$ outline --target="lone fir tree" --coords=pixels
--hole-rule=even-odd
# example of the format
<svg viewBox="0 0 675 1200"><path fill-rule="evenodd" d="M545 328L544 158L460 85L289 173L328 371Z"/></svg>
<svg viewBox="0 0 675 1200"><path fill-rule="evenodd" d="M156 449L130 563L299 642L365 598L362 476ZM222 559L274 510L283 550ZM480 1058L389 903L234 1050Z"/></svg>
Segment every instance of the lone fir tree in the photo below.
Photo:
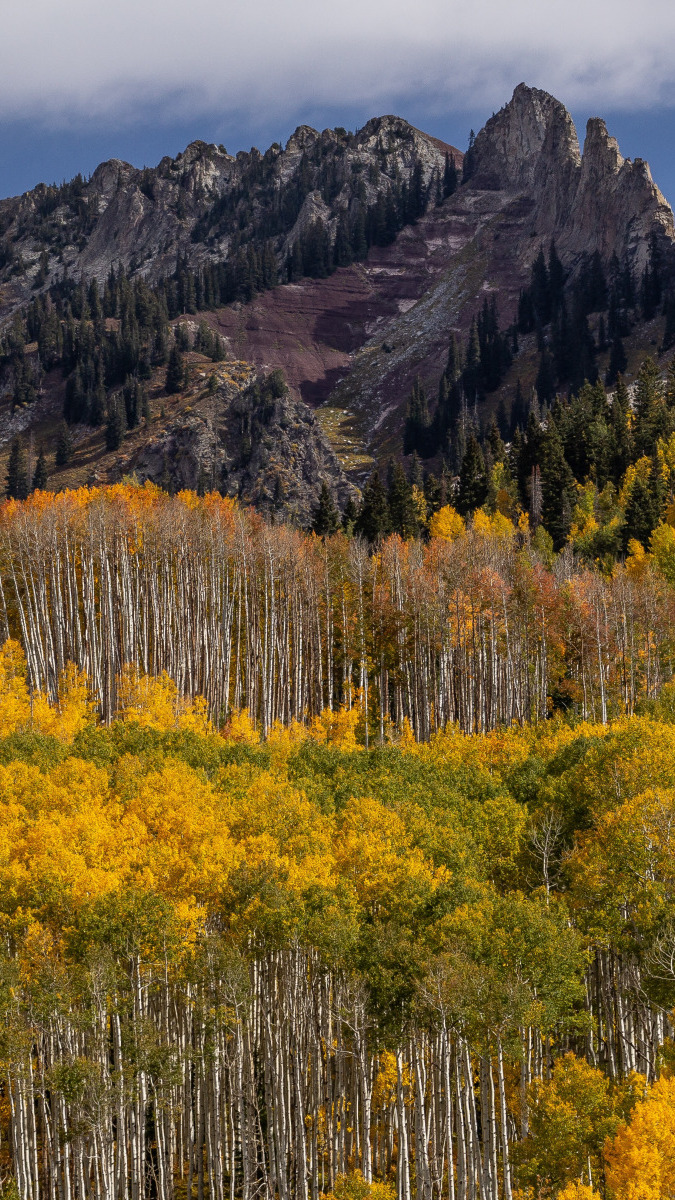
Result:
<svg viewBox="0 0 675 1200"><path fill-rule="evenodd" d="M45 490L48 474L46 460L43 447L41 446L32 479L32 490Z"/></svg>
<svg viewBox="0 0 675 1200"><path fill-rule="evenodd" d="M174 341L169 357L166 374L165 390L169 394L174 394L180 391L184 384L184 375L185 377L183 358L177 342Z"/></svg>
<svg viewBox="0 0 675 1200"><path fill-rule="evenodd" d="M8 462L6 481L6 496L11 499L25 500L30 492L27 462L25 452L20 440L16 438L12 445Z"/></svg>
<svg viewBox="0 0 675 1200"><path fill-rule="evenodd" d="M336 507L330 490L325 482L322 482L319 500L313 515L312 528L313 532L322 537L329 536L337 532L340 527L340 515Z"/></svg>

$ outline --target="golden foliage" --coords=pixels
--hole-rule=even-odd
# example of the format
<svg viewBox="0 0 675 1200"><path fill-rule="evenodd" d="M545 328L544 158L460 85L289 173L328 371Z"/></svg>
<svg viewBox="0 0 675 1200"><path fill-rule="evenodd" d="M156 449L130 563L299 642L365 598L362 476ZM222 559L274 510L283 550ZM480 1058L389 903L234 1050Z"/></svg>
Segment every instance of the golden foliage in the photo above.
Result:
<svg viewBox="0 0 675 1200"><path fill-rule="evenodd" d="M606 1143L604 1153L608 1186L615 1200L671 1200L675 1195L675 1078L661 1078L651 1088L646 1098L637 1103L628 1122L620 1127L614 1138Z"/></svg>
<svg viewBox="0 0 675 1200"><path fill-rule="evenodd" d="M351 1174L338 1176L333 1191L323 1195L325 1200L395 1200L396 1190L393 1184L377 1181L367 1183L361 1172L357 1170Z"/></svg>
<svg viewBox="0 0 675 1200"><path fill-rule="evenodd" d="M428 524L429 531L431 538L439 538L445 541L454 542L465 533L465 523L463 519L451 505L447 505L440 508L436 513L432 514Z"/></svg>
<svg viewBox="0 0 675 1200"><path fill-rule="evenodd" d="M165 730L172 729L190 729L204 733L209 727L205 701L200 697L193 701L180 697L176 685L166 672L156 677L140 674L133 665L126 665L118 681L118 691L120 714L127 721L133 720L143 727Z"/></svg>

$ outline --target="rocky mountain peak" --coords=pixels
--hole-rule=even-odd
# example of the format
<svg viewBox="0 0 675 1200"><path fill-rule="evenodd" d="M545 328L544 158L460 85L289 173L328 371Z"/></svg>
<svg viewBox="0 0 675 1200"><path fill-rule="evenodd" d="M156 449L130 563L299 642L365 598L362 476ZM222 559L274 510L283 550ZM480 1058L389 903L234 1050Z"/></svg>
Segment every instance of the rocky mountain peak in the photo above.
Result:
<svg viewBox="0 0 675 1200"><path fill-rule="evenodd" d="M537 188L547 173L546 164L555 163L556 172L566 173L580 164L581 157L577 135L571 116L560 102L544 91L519 83L514 92L511 101L489 120L477 136L472 153L472 183L475 187L521 191Z"/></svg>
<svg viewBox="0 0 675 1200"><path fill-rule="evenodd" d="M518 84L511 99L480 131L471 152L471 189L503 191L528 196L535 206L536 220L532 233L543 239L554 238L571 268L586 255L598 250L603 257L630 261L638 276L645 269L651 233L673 240L673 215L666 201L653 182L647 165L640 160L633 162L622 157L616 139L609 134L604 120L594 117L588 121L582 156L572 117L561 102L542 90Z"/></svg>
<svg viewBox="0 0 675 1200"><path fill-rule="evenodd" d="M618 173L625 161L620 153L617 140L608 133L605 120L595 117L588 119L583 152L582 165L585 172L605 176Z"/></svg>
<svg viewBox="0 0 675 1200"><path fill-rule="evenodd" d="M296 128L296 129L287 142L286 149L286 154L300 154L312 148L320 136L319 132L315 129L306 125L302 125Z"/></svg>
<svg viewBox="0 0 675 1200"><path fill-rule="evenodd" d="M118 189L121 182L126 182L135 171L131 164L119 159L113 158L98 165L91 176L90 184L92 189L106 198Z"/></svg>

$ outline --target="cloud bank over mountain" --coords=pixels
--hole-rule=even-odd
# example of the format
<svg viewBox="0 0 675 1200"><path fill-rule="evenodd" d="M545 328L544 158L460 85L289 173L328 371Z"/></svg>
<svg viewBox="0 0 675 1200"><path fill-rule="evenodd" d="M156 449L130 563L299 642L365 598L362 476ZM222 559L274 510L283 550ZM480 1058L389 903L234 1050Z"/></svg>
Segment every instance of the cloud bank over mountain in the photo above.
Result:
<svg viewBox="0 0 675 1200"><path fill-rule="evenodd" d="M132 123L149 110L160 110L167 120L216 109L255 116L274 108L280 121L306 104L332 106L348 99L380 110L427 94L430 105L460 107L476 106L499 107L521 77L558 95L569 104L613 109L675 104L675 61L670 53L675 33L675 9L668 0L616 0L611 6L604 0L511 0L450 0L345 0L338 6L323 0L196 0L189 6L180 0L121 0L105 7L88 0L11 0L4 12L0 49L0 114L3 119L36 118L54 126L111 119Z"/></svg>

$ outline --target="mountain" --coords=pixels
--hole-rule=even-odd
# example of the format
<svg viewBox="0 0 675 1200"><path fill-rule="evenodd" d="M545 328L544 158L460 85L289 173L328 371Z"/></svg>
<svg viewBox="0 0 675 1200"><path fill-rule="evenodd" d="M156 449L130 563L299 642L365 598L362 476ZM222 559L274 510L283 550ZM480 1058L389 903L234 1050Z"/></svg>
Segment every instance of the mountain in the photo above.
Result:
<svg viewBox="0 0 675 1200"><path fill-rule="evenodd" d="M372 119L355 135L340 129L320 133L304 125L297 128L284 149L275 143L263 155L256 149L230 156L223 147L196 141L174 159L165 157L156 168L137 169L117 159L102 163L87 182L80 177L60 187L41 185L22 196L0 201L0 254L1 316L62 275L96 277L103 282L111 268L122 266L132 275L139 272L151 283L174 273L177 263L192 268L234 259L241 250L269 245L280 266L314 221L322 221L334 239L341 214L355 218L360 209L365 220L378 201L396 200L397 212L384 214L380 240L395 236L402 223L419 215L421 203L414 190L435 186L448 153L461 165L462 154L395 117Z"/></svg>
<svg viewBox="0 0 675 1200"><path fill-rule="evenodd" d="M74 454L49 485L119 478L124 472L194 486L205 479L235 494L276 499L295 520L308 521L324 482L345 502L375 461L418 447L423 456L452 455L451 433L434 406L438 385L454 383L447 363L451 344L463 347L463 401L481 415L512 404L518 379L529 396L536 382L543 396L541 358L551 358L551 388L576 385L575 371L610 373L612 351L626 357L628 374L646 349L666 350L675 264L673 215L642 160L624 160L600 118L589 121L582 153L570 114L549 94L520 84L509 103L486 123L465 155L392 116L374 119L356 133L300 127L285 146L231 156L223 148L195 141L182 154L143 171L114 160L60 188L40 186L26 195L0 202L0 317L6 330L0 374L0 435L6 446L23 429L36 445L53 438L64 403L73 428ZM272 437L244 468L233 432L232 395L281 368L290 387L277 418L297 431L274 448ZM111 449L91 420L116 403L135 378L147 392L144 420L132 420L124 445ZM172 338L164 326L181 328L187 371L177 392L165 393L165 365ZM434 427L415 441L409 398L419 378ZM294 471L303 483L287 508L282 500ZM542 263L548 287L556 274L559 295L540 295ZM90 280L96 280L102 312L91 314ZM466 364L474 351L481 358L468 387ZM208 364L224 355L232 370ZM269 481L256 489L256 471Z"/></svg>

